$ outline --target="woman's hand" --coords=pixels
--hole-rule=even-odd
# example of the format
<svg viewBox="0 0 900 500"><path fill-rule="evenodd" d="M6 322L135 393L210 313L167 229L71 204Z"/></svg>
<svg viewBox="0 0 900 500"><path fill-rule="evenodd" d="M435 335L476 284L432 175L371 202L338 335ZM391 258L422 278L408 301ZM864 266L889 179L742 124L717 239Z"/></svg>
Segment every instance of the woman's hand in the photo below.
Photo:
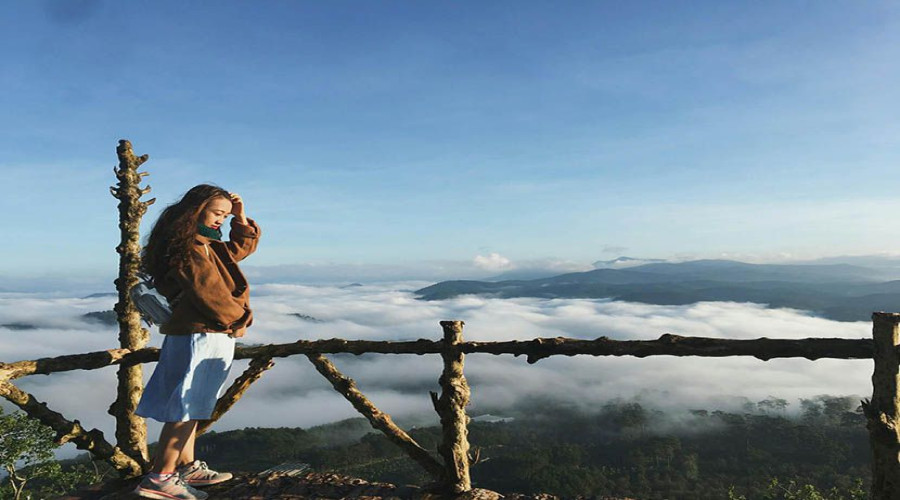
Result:
<svg viewBox="0 0 900 500"><path fill-rule="evenodd" d="M234 338L239 338L244 336L246 332L246 327L241 327L236 330L228 335Z"/></svg>
<svg viewBox="0 0 900 500"><path fill-rule="evenodd" d="M243 223L246 219L244 211L244 205L242 199L240 195L236 193L230 193L230 200L232 204L232 208L231 213L234 217L240 219Z"/></svg>

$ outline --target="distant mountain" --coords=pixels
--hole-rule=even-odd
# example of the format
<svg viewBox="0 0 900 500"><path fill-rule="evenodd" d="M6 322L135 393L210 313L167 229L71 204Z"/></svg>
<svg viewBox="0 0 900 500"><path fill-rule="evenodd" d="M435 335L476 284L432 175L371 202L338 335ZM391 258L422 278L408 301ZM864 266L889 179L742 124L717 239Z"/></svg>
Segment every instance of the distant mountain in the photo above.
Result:
<svg viewBox="0 0 900 500"><path fill-rule="evenodd" d="M832 319L844 321L868 320L873 310L900 310L900 281L886 281L882 270L846 264L799 265L753 264L724 260L700 260L680 263L659 262L621 269L602 269L531 280L509 280L496 282L476 281L446 281L415 291L422 300L441 300L465 294L475 294L501 298L524 297L563 298L603 298L663 305L681 305L704 301L728 301L761 303L774 307L787 307L808 310Z"/></svg>
<svg viewBox="0 0 900 500"><path fill-rule="evenodd" d="M807 282L860 281L884 281L884 273L879 270L866 267L847 264L752 264L726 260L698 260L681 263L656 263L639 266L631 269L654 274L676 276L686 280L703 279L722 281L766 281L770 280Z"/></svg>
<svg viewBox="0 0 900 500"><path fill-rule="evenodd" d="M560 269L528 268L524 268L522 269L516 269L504 272L498 275L483 279L490 282L516 280L530 280L550 277L560 275Z"/></svg>
<svg viewBox="0 0 900 500"><path fill-rule="evenodd" d="M289 315L300 319L306 321L314 323L322 323L325 321L320 319L306 314L300 313L289 313Z"/></svg>
<svg viewBox="0 0 900 500"><path fill-rule="evenodd" d="M84 299L94 298L107 297L116 297L118 296L118 292L103 292L101 293L95 293L82 297Z"/></svg>
<svg viewBox="0 0 900 500"><path fill-rule="evenodd" d="M20 321L9 323L0 324L0 328L21 331L42 329L57 330L68 330L72 329L83 328L83 325L74 324L70 322L66 318L60 321L60 318L50 318L43 316L26 321ZM111 327L118 324L116 312L112 310L105 311L97 311L85 313L80 315L80 319L92 323L100 323Z"/></svg>
<svg viewBox="0 0 900 500"><path fill-rule="evenodd" d="M18 331L25 330L32 330L41 328L37 326L29 323L19 322L11 323L0 324L0 328L5 328Z"/></svg>
<svg viewBox="0 0 900 500"><path fill-rule="evenodd" d="M613 260L605 261L595 261L593 264L594 267L599 269L606 268L619 268L632 267L652 263L659 263L668 262L664 259L648 259L634 258L625 256L621 256Z"/></svg>
<svg viewBox="0 0 900 500"><path fill-rule="evenodd" d="M117 313L113 310L107 310L105 311L99 311L89 312L82 315L83 318L88 320L95 321L99 322L105 325L118 325Z"/></svg>
<svg viewBox="0 0 900 500"><path fill-rule="evenodd" d="M862 256L840 256L828 257L802 262L794 262L797 264L847 264L865 267L878 270L884 274L885 278L895 280L900 278L900 256L870 255L864 255Z"/></svg>

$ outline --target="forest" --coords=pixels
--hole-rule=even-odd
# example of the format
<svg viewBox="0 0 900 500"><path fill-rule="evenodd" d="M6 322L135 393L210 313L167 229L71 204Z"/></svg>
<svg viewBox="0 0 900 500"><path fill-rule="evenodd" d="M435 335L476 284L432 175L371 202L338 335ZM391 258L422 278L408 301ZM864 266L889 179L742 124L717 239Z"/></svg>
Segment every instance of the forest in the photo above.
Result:
<svg viewBox="0 0 900 500"><path fill-rule="evenodd" d="M471 447L480 449L480 460L471 468L473 486L504 492L549 493L569 498L600 495L627 496L643 499L715 499L856 500L868 497L870 452L864 417L855 396L821 396L800 400L795 410L787 400L772 397L756 402L746 401L741 408L729 411L706 409L664 412L636 401L611 401L591 412L565 406L557 401L533 400L505 416L513 419L494 422L472 421L468 427ZM305 430L250 428L202 436L198 443L203 453L222 467L238 470L260 470L285 461L309 462L315 469L336 471L363 478L401 484L424 484L428 478L400 450L360 418ZM412 428L409 433L425 448L434 449L439 439L438 427Z"/></svg>
<svg viewBox="0 0 900 500"><path fill-rule="evenodd" d="M501 418L475 417L469 425L469 439L480 460L471 467L473 486L508 493L548 493L567 498L599 496L631 497L640 499L753 500L861 500L868 497L870 475L870 451L865 423L857 396L821 396L800 400L794 409L786 399L772 397L756 402L746 401L728 411L718 409L658 410L646 402L615 400L588 410L550 399L533 399L507 411ZM315 470L333 471L369 480L424 485L429 479L418 466L361 417L310 428L248 428L224 432L211 432L197 438L197 453L219 469L240 472L258 472L285 462L304 462ZM60 492L84 482L114 475L111 470L94 469L86 455L62 462L60 470L31 484L30 491ZM439 427L407 427L411 435L425 448L434 450L439 440ZM8 476L0 482L0 499L15 497ZM42 454L49 457L50 430L30 429L32 435L46 434Z"/></svg>

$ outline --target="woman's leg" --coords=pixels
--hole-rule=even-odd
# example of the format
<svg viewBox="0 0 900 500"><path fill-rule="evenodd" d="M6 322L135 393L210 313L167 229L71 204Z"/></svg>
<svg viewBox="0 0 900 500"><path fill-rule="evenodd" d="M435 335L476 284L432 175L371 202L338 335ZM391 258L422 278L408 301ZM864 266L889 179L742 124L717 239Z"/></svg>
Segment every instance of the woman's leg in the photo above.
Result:
<svg viewBox="0 0 900 500"><path fill-rule="evenodd" d="M177 466L180 467L187 464L191 464L195 461L194 451L195 445L196 431L198 424L198 420L190 420L194 425L177 461Z"/></svg>
<svg viewBox="0 0 900 500"><path fill-rule="evenodd" d="M180 463L179 459L190 443L189 452L193 461L193 450L194 436L197 423L196 419L183 422L169 422L165 423L161 431L156 455L152 472L159 473L172 473Z"/></svg>
<svg viewBox="0 0 900 500"><path fill-rule="evenodd" d="M186 484L195 487L201 487L215 484L232 479L233 474L229 472L218 472L209 468L204 461L199 461L195 463L194 448L196 436L197 420L190 420L193 424L192 431L185 442L177 461L178 471Z"/></svg>

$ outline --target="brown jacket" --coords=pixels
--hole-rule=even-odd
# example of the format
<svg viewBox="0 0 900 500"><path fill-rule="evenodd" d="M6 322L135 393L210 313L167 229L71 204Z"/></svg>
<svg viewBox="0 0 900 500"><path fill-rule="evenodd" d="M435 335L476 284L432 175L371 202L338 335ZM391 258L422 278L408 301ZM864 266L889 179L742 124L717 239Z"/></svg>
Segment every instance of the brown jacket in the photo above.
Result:
<svg viewBox="0 0 900 500"><path fill-rule="evenodd" d="M202 332L216 332L231 333L242 327L251 326L253 318L249 305L249 284L236 263L256 251L261 231L256 222L249 218L246 226L232 217L230 226L229 241L223 242L197 234L185 269L173 269L168 272L161 283L156 284L157 290L167 298L173 306L171 319L159 327L162 334L180 335Z"/></svg>

